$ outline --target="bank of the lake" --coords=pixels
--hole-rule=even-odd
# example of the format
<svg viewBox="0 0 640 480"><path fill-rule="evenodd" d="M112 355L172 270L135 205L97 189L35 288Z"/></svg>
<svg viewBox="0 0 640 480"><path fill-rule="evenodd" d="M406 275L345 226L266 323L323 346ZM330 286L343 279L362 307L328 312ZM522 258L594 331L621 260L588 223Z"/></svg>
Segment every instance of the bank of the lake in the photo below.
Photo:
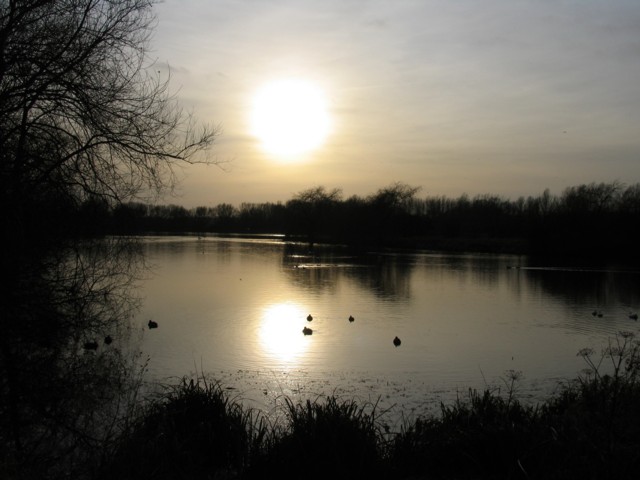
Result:
<svg viewBox="0 0 640 480"><path fill-rule="evenodd" d="M640 462L640 397L638 344L631 334L615 337L605 359L615 366L612 375L602 375L597 368L564 387L559 393L534 406L520 404L518 399L516 377L505 392L471 391L452 404L442 405L440 415L422 417L405 423L399 431L390 431L385 423L385 413L377 410L377 405L332 397L299 403L287 400L276 422L232 399L220 384L202 378L185 380L155 401L121 438L115 453L100 469L100 478L140 479L214 478L237 479L277 478L342 479L512 479L636 478ZM585 350L584 360L594 368L599 359Z"/></svg>

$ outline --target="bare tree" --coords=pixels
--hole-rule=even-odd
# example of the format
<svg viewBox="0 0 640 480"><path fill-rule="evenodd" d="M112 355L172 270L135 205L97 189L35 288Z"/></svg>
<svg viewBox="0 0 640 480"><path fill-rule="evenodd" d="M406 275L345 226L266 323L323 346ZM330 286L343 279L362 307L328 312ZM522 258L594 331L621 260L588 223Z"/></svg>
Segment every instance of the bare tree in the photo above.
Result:
<svg viewBox="0 0 640 480"><path fill-rule="evenodd" d="M127 342L127 324L136 305L133 293L139 259L129 244L117 242L79 242L67 231L69 214L86 198L101 203L120 203L151 194L159 195L173 190L177 165L210 161L206 154L217 134L215 127L197 126L191 115L184 113L169 89L169 79L159 75L148 55L148 46L155 20L152 8L155 0L0 0L0 208L3 214L0 256L0 269L10 285L0 290L0 432L0 477L41 478L54 473L72 476L81 455L105 451L97 433L115 430L106 426L115 425L131 371L126 349L118 349ZM97 408L107 408L107 417L99 417Z"/></svg>
<svg viewBox="0 0 640 480"><path fill-rule="evenodd" d="M414 187L401 182L397 182L380 189L373 195L368 198L370 204L380 210L395 213L408 210L415 196L422 187Z"/></svg>
<svg viewBox="0 0 640 480"><path fill-rule="evenodd" d="M335 188L329 191L323 186L316 186L300 192L294 195L293 199L287 202L287 208L291 213L292 216L290 224L302 230L307 236L307 240L312 244L317 241L317 237L321 231L327 232L327 223L331 221L334 208L342 199L342 190L339 188Z"/></svg>
<svg viewBox="0 0 640 480"><path fill-rule="evenodd" d="M154 23L153 0L1 0L0 5L0 150L2 158L2 183L6 191L22 196L42 187L76 199L85 195L102 196L121 201L135 197L143 192L164 193L174 186L174 167L181 162L210 162L209 157L196 155L210 147L217 133L216 129L206 126L198 128L192 118L181 109L169 89L169 78L162 79L148 56L148 44Z"/></svg>

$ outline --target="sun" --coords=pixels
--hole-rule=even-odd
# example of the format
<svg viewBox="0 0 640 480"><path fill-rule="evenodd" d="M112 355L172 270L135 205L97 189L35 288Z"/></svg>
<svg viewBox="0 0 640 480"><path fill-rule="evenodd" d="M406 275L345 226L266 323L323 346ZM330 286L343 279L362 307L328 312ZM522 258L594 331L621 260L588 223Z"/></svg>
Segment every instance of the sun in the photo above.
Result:
<svg viewBox="0 0 640 480"><path fill-rule="evenodd" d="M308 81L300 79L281 79L267 84L257 91L253 99L251 114L251 133L260 140L263 149L268 153L282 160L292 160L305 153L315 150L324 143L328 135L330 127L330 119L327 109L327 102L323 90L316 85Z"/></svg>

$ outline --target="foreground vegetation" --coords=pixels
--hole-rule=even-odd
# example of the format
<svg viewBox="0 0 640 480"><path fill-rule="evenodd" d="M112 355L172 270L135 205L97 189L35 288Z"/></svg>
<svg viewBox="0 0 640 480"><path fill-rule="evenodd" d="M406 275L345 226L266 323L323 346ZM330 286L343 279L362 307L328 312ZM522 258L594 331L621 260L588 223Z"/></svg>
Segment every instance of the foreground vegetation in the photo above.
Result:
<svg viewBox="0 0 640 480"><path fill-rule="evenodd" d="M639 345L630 332L619 334L597 358L591 350L580 351L591 369L574 382L564 385L556 395L541 405L523 405L516 397L517 373L512 371L506 382L507 391L471 391L452 405L441 405L441 414L422 418L401 427L399 432L390 432L375 404L361 404L332 397L296 404L287 399L281 420L272 420L229 399L220 385L201 379L187 379L154 402L123 436L114 454L99 471L102 478L206 479L211 478L369 478L482 479L527 478L552 479L580 478L617 479L636 478L640 462L640 422Z"/></svg>

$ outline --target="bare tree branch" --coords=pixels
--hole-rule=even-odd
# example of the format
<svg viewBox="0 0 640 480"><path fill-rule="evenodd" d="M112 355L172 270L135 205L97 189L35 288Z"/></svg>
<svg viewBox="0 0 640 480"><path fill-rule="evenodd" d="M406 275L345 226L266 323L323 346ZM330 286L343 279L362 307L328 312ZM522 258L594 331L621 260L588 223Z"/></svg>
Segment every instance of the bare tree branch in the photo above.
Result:
<svg viewBox="0 0 640 480"><path fill-rule="evenodd" d="M28 191L42 188L63 191L69 196L80 200L87 195L108 197L119 201L132 199L148 189L161 194L174 188L176 165L214 162L205 154L218 135L218 129L209 125L198 126L191 115L185 113L169 90L169 80L150 73L147 49L151 31L155 21L152 11L153 0L72 0L40 1L0 2L0 144L2 163L0 172L3 184L11 190Z"/></svg>

